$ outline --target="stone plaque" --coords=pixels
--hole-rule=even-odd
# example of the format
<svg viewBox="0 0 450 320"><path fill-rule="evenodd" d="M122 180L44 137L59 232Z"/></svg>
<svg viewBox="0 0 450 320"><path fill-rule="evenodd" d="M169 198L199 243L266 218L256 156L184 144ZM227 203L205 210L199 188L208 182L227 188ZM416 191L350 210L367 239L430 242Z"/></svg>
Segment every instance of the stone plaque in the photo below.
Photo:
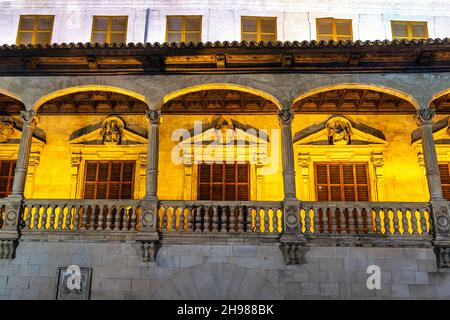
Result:
<svg viewBox="0 0 450 320"><path fill-rule="evenodd" d="M56 300L90 300L91 286L92 268L86 267L70 266L68 267L62 267L58 268L58 278L57 295Z"/></svg>

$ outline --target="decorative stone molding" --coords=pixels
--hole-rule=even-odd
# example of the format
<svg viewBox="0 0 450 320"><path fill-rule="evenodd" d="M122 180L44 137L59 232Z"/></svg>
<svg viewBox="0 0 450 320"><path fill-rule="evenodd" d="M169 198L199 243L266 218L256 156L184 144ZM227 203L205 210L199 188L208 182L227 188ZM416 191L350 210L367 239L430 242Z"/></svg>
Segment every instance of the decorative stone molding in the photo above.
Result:
<svg viewBox="0 0 450 320"><path fill-rule="evenodd" d="M438 268L450 268L450 246L445 247L437 246L434 249L434 251L436 256L437 264Z"/></svg>
<svg viewBox="0 0 450 320"><path fill-rule="evenodd" d="M143 262L155 262L156 260L158 251L161 246L159 242L160 241L142 241L141 244L141 254Z"/></svg>
<svg viewBox="0 0 450 320"><path fill-rule="evenodd" d="M372 152L370 158L370 160L372 164L374 169L375 179L375 183L377 191L376 193L377 197L377 200L383 200L385 196L384 179L384 157L383 153L379 152Z"/></svg>
<svg viewBox="0 0 450 320"><path fill-rule="evenodd" d="M6 142L10 140L14 133L14 126L12 121L1 121L0 124L0 143L2 143Z"/></svg>
<svg viewBox="0 0 450 320"><path fill-rule="evenodd" d="M301 189L301 199L310 199L310 171L311 161L312 163L311 157L309 153L301 153L299 152L297 157L298 161L298 166L300 167Z"/></svg>
<svg viewBox="0 0 450 320"><path fill-rule="evenodd" d="M427 124L430 125L432 124L432 120L435 115L435 113L433 110L429 109L419 109L416 115L416 122L418 126L427 125Z"/></svg>
<svg viewBox="0 0 450 320"><path fill-rule="evenodd" d="M342 117L333 117L327 122L326 126L328 137L328 145L351 145L351 137L353 133L351 123L346 119Z"/></svg>
<svg viewBox="0 0 450 320"><path fill-rule="evenodd" d="M305 257L305 253L310 249L299 244L297 243L283 243L280 245L280 249L282 252L283 258L285 262L286 265L299 265L307 263L307 261Z"/></svg>
<svg viewBox="0 0 450 320"><path fill-rule="evenodd" d="M0 237L0 259L14 259L16 255L16 249L18 245L18 240L16 239L1 239Z"/></svg>

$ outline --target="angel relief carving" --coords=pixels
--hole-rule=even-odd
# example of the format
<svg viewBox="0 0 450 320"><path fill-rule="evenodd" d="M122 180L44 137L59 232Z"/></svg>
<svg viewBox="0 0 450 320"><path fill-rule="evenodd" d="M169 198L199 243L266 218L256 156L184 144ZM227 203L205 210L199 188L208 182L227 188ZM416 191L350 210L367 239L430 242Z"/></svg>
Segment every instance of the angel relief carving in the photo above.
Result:
<svg viewBox="0 0 450 320"><path fill-rule="evenodd" d="M105 119L105 120L102 124L102 128L101 132L102 138L102 143L105 144L120 145L122 141L123 130L124 124L122 120L116 117L112 117Z"/></svg>
<svg viewBox="0 0 450 320"><path fill-rule="evenodd" d="M347 145L351 144L352 128L350 123L346 118L336 117L329 120L326 125L328 137L328 143L331 145Z"/></svg>

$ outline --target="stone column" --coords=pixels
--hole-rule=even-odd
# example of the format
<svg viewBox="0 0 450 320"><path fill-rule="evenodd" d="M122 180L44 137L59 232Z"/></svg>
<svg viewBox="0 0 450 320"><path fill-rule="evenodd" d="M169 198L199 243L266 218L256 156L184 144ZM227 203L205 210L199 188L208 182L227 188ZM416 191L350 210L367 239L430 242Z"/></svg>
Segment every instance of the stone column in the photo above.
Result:
<svg viewBox="0 0 450 320"><path fill-rule="evenodd" d="M282 170L283 180L284 194L285 200L296 200L295 172L294 163L293 141L292 136L292 122L294 118L294 113L289 109L284 109L278 112L278 117L281 130L282 155L281 153L282 161Z"/></svg>
<svg viewBox="0 0 450 320"><path fill-rule="evenodd" d="M304 236L301 232L301 224L299 211L300 205L296 197L294 158L292 132L292 123L294 115L291 109L284 109L278 112L279 123L281 128L282 170L284 191L283 216L284 223L283 228L283 233L280 239L280 247L286 264L301 264L306 262L304 255L306 251L304 247L306 240Z"/></svg>
<svg viewBox="0 0 450 320"><path fill-rule="evenodd" d="M425 164L427 180L429 189L430 196L430 200L435 201L440 201L444 200L442 191L441 182L436 150L434 141L433 136L432 123L432 119L434 115L434 111L427 109L419 109L417 117L418 123L420 127L422 140L422 145Z"/></svg>
<svg viewBox="0 0 450 320"><path fill-rule="evenodd" d="M417 117L421 132L422 142L423 154L430 197L431 211L433 222L433 242L438 268L450 268L450 225L449 202L444 199L442 189L436 150L433 137L432 120L435 111L427 109L420 109Z"/></svg>
<svg viewBox="0 0 450 320"><path fill-rule="evenodd" d="M159 236L157 230L158 200L157 194L158 172L159 146L159 126L161 118L161 111L157 110L151 110L146 114L149 123L147 155L146 184L146 191L145 196L142 202L139 232L136 239L141 245L141 250L142 260L145 262L155 262L160 245L159 240Z"/></svg>
<svg viewBox="0 0 450 320"><path fill-rule="evenodd" d="M157 110L152 110L147 113L147 118L149 121L148 144L147 155L147 168L146 175L147 179L146 184L146 193L145 200L158 200L157 194L158 174L159 147L159 127L161 116L161 111Z"/></svg>
<svg viewBox="0 0 450 320"><path fill-rule="evenodd" d="M20 115L23 125L22 133L19 148L18 158L16 164L15 174L14 179L11 197L16 198L22 198L24 193L26 179L27 177L28 167L30 155L31 150L32 138L36 123L36 116L34 110L28 110L26 111L22 111Z"/></svg>

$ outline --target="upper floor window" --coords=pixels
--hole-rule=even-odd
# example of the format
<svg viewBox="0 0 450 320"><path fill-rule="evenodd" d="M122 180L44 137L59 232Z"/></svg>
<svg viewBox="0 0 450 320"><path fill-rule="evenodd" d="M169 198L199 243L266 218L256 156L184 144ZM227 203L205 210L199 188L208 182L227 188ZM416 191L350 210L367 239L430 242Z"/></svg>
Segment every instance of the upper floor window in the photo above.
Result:
<svg viewBox="0 0 450 320"><path fill-rule="evenodd" d="M21 15L20 19L17 38L17 44L50 44L52 39L53 26L54 22L54 16L42 15Z"/></svg>
<svg viewBox="0 0 450 320"><path fill-rule="evenodd" d="M166 39L167 42L201 42L202 17L201 16L167 16Z"/></svg>
<svg viewBox="0 0 450 320"><path fill-rule="evenodd" d="M369 190L369 180L367 163L361 162L357 162L353 163L349 162L340 162L336 163L314 163L316 191L318 201L370 201Z"/></svg>
<svg viewBox="0 0 450 320"><path fill-rule="evenodd" d="M277 41L276 17L251 17L247 16L245 17L241 17L241 35L242 41Z"/></svg>
<svg viewBox="0 0 450 320"><path fill-rule="evenodd" d="M126 43L127 30L128 24L128 17L124 16L94 16L93 21L92 34L91 38L91 42L96 43Z"/></svg>
<svg viewBox="0 0 450 320"><path fill-rule="evenodd" d="M393 39L419 39L428 38L428 33L427 22L405 21L391 21L392 35Z"/></svg>
<svg viewBox="0 0 450 320"><path fill-rule="evenodd" d="M341 41L349 40L353 40L352 31L352 19L344 19L322 18L316 19L317 39L319 41L323 40L326 41L332 40L336 41L343 40Z"/></svg>

